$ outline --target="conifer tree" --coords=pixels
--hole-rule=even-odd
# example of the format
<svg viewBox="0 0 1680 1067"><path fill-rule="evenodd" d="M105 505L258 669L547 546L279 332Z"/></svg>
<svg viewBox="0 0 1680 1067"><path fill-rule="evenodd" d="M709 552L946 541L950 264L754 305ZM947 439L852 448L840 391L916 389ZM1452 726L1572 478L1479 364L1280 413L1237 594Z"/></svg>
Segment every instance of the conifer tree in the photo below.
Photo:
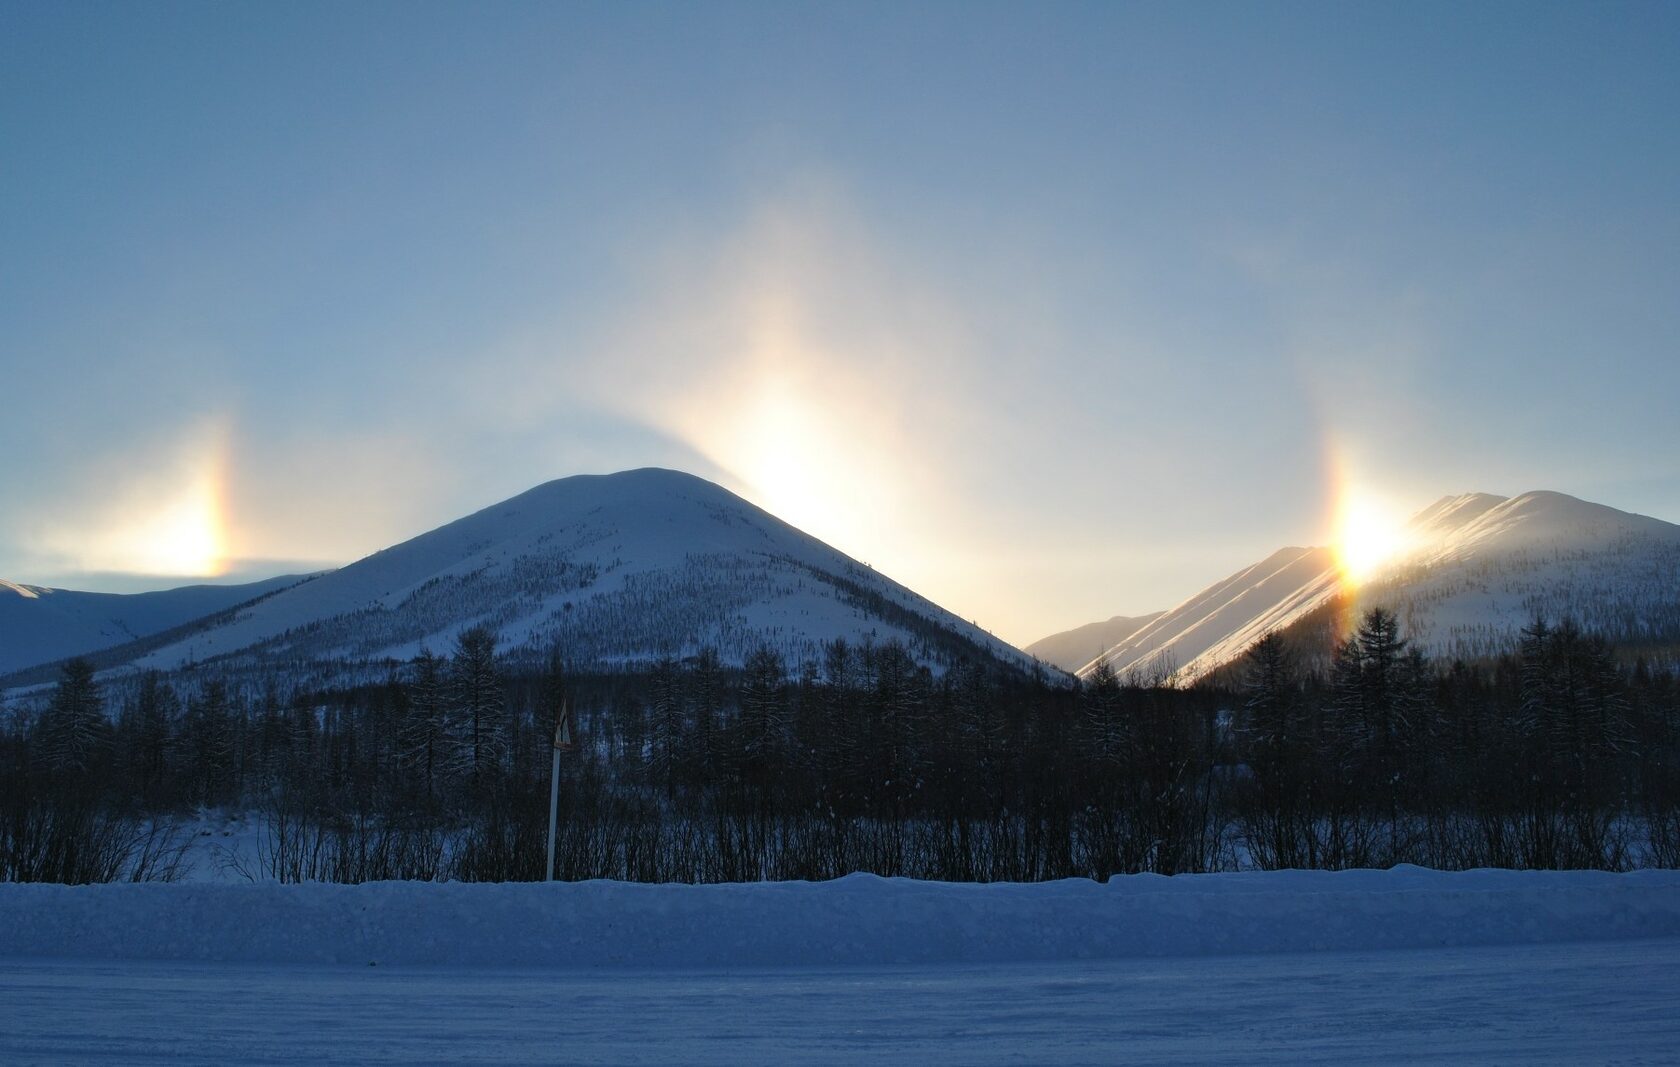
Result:
<svg viewBox="0 0 1680 1067"><path fill-rule="evenodd" d="M476 627L463 632L458 638L448 677L452 742L455 748L453 763L459 774L466 779L473 797L481 797L506 759L508 741L504 698L495 663L495 634L487 628Z"/></svg>
<svg viewBox="0 0 1680 1067"><path fill-rule="evenodd" d="M1240 730L1244 755L1253 779L1256 811L1250 816L1250 849L1260 864L1273 868L1311 866L1314 861L1310 785L1313 773L1307 725L1295 662L1283 637L1275 631L1267 633L1249 649L1244 684L1244 715Z"/></svg>
<svg viewBox="0 0 1680 1067"><path fill-rule="evenodd" d="M749 656L743 668L740 728L742 753L751 764L761 768L778 758L784 750L788 725L784 665L780 654L765 646Z"/></svg>
<svg viewBox="0 0 1680 1067"><path fill-rule="evenodd" d="M689 699L694 721L691 740L683 759L689 781L700 789L717 781L719 760L718 719L723 697L722 669L716 648L707 646L700 649L688 677Z"/></svg>
<svg viewBox="0 0 1680 1067"><path fill-rule="evenodd" d="M157 672L151 671L142 678L133 706L133 731L125 747L138 795L148 807L156 807L170 789L171 739L179 713L179 701L172 689L162 681Z"/></svg>
<svg viewBox="0 0 1680 1067"><path fill-rule="evenodd" d="M673 657L665 656L654 662L649 675L649 772L652 784L661 789L669 802L675 798L678 770L684 733L682 695L678 665Z"/></svg>
<svg viewBox="0 0 1680 1067"><path fill-rule="evenodd" d="M62 667L58 683L41 723L41 749L44 762L49 769L62 775L80 775L90 770L104 754L109 738L109 725L105 719L102 695L90 663L81 657L69 661Z"/></svg>
<svg viewBox="0 0 1680 1067"><path fill-rule="evenodd" d="M443 661L428 649L423 649L412 663L412 679L408 687L408 705L398 742L399 763L412 782L414 792L428 800L435 799L445 778L452 747Z"/></svg>
<svg viewBox="0 0 1680 1067"><path fill-rule="evenodd" d="M1110 662L1102 657L1083 681L1081 687L1081 733L1085 758L1098 768L1100 774L1113 775L1125 757L1125 725L1121 717L1121 694L1119 681Z"/></svg>
<svg viewBox="0 0 1680 1067"><path fill-rule="evenodd" d="M184 725L183 746L187 754L193 799L204 805L221 805L233 799L236 746L233 710L225 682L217 678L209 681L195 699L190 701Z"/></svg>
<svg viewBox="0 0 1680 1067"><path fill-rule="evenodd" d="M1420 788L1417 739L1427 736L1421 660L1400 636L1397 617L1383 608L1373 608L1365 614L1354 634L1336 647L1332 664L1333 709L1342 744L1344 784L1367 798L1370 807L1387 815L1391 848L1397 848L1403 802Z"/></svg>

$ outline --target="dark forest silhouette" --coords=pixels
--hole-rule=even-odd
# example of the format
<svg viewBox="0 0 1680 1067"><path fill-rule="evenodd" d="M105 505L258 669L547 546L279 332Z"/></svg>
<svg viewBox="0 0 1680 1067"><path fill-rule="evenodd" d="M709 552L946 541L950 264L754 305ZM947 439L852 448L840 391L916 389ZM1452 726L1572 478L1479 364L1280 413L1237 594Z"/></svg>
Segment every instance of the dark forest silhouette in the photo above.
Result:
<svg viewBox="0 0 1680 1067"><path fill-rule="evenodd" d="M498 660L490 631L466 631L448 658L424 654L380 684L321 692L239 691L203 672L100 686L87 662L71 661L40 711L13 710L0 734L0 880L94 881L174 876L182 849L169 817L211 807L261 811L267 829L243 873L286 880L533 879L542 876L553 715L569 701L581 745L562 764L559 876L704 881L834 877L855 871L955 880L1024 880L1256 868L1439 867L1609 868L1680 864L1680 687L1670 672L1619 662L1606 642L1569 624L1531 623L1518 651L1473 663L1432 661L1407 645L1392 614L1370 611L1323 668L1308 668L1285 636L1269 635L1217 683L1190 688L1099 670L1080 685L971 660L936 677L899 644L859 647L837 642L793 670L769 647L726 669L712 651L616 674L565 674L560 656L536 672Z"/></svg>

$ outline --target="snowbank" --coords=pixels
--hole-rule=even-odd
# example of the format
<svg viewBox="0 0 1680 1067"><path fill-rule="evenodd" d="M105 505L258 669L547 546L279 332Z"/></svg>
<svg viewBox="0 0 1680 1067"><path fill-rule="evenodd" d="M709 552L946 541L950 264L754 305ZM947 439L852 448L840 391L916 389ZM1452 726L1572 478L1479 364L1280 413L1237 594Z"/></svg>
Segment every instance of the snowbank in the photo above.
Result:
<svg viewBox="0 0 1680 1067"><path fill-rule="evenodd" d="M94 886L0 885L0 956L306 963L662 968L1056 960L1471 946L1680 936L1680 872L1441 872L1399 867L1392 871L1252 873L1023 884L947 884L857 875L827 883L772 883L700 886L619 883L282 885L151 884Z"/></svg>

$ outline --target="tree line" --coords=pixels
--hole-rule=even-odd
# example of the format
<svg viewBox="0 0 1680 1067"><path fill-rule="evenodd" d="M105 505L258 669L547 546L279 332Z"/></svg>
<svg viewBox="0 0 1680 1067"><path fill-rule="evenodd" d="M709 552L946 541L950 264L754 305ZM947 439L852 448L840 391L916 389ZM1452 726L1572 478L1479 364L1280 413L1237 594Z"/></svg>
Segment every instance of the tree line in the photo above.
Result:
<svg viewBox="0 0 1680 1067"><path fill-rule="evenodd" d="M552 731L561 707L570 707L579 747L562 761L560 876L699 881L832 877L855 871L958 880L1021 880L1282 867L1331 868L1390 865L1619 868L1680 863L1680 692L1671 673L1619 662L1606 642L1568 623L1533 622L1515 653L1475 663L1433 661L1408 645L1391 613L1368 612L1323 667L1270 634L1217 683L1177 689L1163 677L1118 677L1103 667L1079 684L970 659L936 676L901 645L827 644L819 660L791 665L769 647L727 667L713 650L614 673L568 673L559 654L537 670L498 657L490 630L465 631L446 657L424 652L381 683L321 691L229 687L223 680L144 675L131 684L102 686L86 663L68 663L44 708L12 711L0 736L0 878L82 881L170 874L169 816L206 807L260 811L265 828L258 852L237 860L252 877L357 881L381 878L525 879L542 877Z"/></svg>

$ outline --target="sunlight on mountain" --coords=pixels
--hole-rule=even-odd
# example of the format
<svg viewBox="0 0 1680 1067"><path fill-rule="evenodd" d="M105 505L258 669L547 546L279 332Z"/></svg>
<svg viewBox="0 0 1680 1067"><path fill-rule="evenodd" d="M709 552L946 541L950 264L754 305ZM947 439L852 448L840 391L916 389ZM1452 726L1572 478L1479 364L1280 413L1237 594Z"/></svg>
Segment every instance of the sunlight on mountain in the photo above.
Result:
<svg viewBox="0 0 1680 1067"><path fill-rule="evenodd" d="M634 353L669 352L631 382L613 385L614 397L629 399L637 416L690 446L747 498L792 525L870 564L888 562L919 585L931 584L908 550L929 535L924 525L939 510L923 506L937 495L942 401L911 369L910 351L925 361L948 346L924 321L926 300L913 301L918 318L893 301L897 290L883 284L879 255L821 200L767 205L721 253L700 254L694 270L716 283L696 306L681 291L649 318L662 331L626 346ZM666 370L694 351L696 338L711 339L703 374L681 375Z"/></svg>
<svg viewBox="0 0 1680 1067"><path fill-rule="evenodd" d="M1370 578L1384 565L1400 554L1407 547L1406 516L1370 492L1354 487L1343 487L1337 502L1333 545L1338 567L1346 584L1357 586Z"/></svg>
<svg viewBox="0 0 1680 1067"><path fill-rule="evenodd" d="M843 440L836 439L822 409L774 379L762 387L756 400L742 405L729 432L717 436L719 459L741 478L751 495L773 514L799 528L832 540L857 541L862 533L844 507L844 497L832 488L845 452Z"/></svg>

